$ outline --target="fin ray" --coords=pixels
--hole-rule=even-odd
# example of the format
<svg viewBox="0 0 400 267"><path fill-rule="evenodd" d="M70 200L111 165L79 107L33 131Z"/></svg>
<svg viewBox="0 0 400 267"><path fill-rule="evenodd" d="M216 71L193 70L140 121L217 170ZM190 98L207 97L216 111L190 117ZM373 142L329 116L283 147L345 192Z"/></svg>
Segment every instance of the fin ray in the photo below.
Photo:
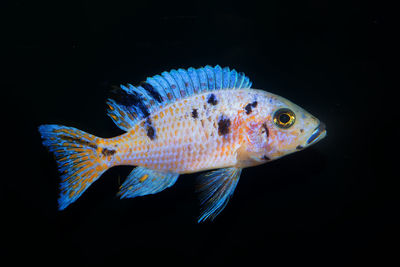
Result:
<svg viewBox="0 0 400 267"><path fill-rule="evenodd" d="M232 195L234 191L239 180L242 169L240 168L230 167L232 168L227 168L215 170L204 174L199 177L199 186L198 190L200 194L200 203L203 207L198 222L203 222L208 220L212 220L224 209Z"/></svg>
<svg viewBox="0 0 400 267"><path fill-rule="evenodd" d="M215 88L216 90L223 89L223 73L221 68L218 64L214 69L215 69Z"/></svg>
<svg viewBox="0 0 400 267"><path fill-rule="evenodd" d="M137 121L147 117L162 106L191 95L203 92L224 89L237 89L250 88L251 84L250 80L242 73L238 74L235 70L230 70L228 67L222 68L218 65L214 67L208 65L201 68L193 68L173 70L156 75L152 77L148 77L145 82L139 86L127 85L121 85L119 89L115 92L116 97L107 101L109 107L108 114L117 126L123 130L127 131L135 125Z"/></svg>
<svg viewBox="0 0 400 267"><path fill-rule="evenodd" d="M79 198L85 190L105 172L108 167L98 158L96 150L98 138L75 128L58 125L40 125L39 131L43 139L43 145L47 147L49 151L53 152L57 162L62 181L60 185L61 192L58 201L60 210L64 209Z"/></svg>
<svg viewBox="0 0 400 267"><path fill-rule="evenodd" d="M157 193L167 188L172 186L176 181L180 174L173 173L169 173L152 170L144 167L136 167L128 176L124 182L121 186L118 195L122 198L134 198L134 197Z"/></svg>

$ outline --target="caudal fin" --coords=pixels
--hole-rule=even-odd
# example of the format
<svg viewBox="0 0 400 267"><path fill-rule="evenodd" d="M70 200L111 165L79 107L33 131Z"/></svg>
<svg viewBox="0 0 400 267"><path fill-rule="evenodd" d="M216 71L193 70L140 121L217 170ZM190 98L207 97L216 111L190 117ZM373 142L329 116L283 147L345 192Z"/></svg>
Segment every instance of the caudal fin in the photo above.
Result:
<svg viewBox="0 0 400 267"><path fill-rule="evenodd" d="M75 128L58 125L40 125L39 131L43 140L43 145L47 147L50 151L54 153L62 179L60 186L61 192L58 201L60 210L64 209L70 204L78 199L84 191L106 171L108 167L97 155L97 141L99 138Z"/></svg>

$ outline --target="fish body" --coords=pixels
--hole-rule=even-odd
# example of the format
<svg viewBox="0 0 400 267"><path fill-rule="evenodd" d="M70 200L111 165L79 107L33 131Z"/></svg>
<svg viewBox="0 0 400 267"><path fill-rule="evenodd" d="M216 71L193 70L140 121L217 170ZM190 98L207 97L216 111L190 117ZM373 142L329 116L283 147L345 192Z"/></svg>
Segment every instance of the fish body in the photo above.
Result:
<svg viewBox="0 0 400 267"><path fill-rule="evenodd" d="M206 66L204 68L173 71L149 78L137 88L131 85L121 87L115 98L108 100L108 114L117 125L127 133L111 138L99 138L71 127L56 125L43 125L39 127L45 145L55 154L63 180L61 184L60 209L63 209L78 198L89 185L96 180L109 168L120 165L132 165L137 166L122 185L119 194L122 198L139 196L156 193L174 184L180 174L193 173L216 169L200 176L199 189L203 209L199 221L211 220L222 211L234 191L243 168L262 164L300 150L322 139L326 134L325 126L316 118L298 106L279 96L262 90L251 89L251 83L246 76L228 68Z"/></svg>

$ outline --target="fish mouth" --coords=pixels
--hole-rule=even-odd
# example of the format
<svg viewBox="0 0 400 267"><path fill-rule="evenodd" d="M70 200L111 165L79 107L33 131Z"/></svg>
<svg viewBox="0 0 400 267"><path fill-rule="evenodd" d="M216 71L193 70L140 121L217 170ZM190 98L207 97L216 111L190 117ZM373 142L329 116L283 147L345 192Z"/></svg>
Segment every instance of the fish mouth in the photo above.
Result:
<svg viewBox="0 0 400 267"><path fill-rule="evenodd" d="M313 132L306 142L307 145L311 145L311 144L315 143L326 136L326 127L325 123L321 122L320 123L316 129Z"/></svg>

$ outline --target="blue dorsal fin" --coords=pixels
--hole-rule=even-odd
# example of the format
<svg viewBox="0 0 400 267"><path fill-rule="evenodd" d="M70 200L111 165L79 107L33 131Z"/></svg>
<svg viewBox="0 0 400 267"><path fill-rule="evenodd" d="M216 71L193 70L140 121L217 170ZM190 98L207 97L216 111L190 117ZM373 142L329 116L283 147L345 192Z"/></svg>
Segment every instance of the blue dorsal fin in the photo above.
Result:
<svg viewBox="0 0 400 267"><path fill-rule="evenodd" d="M207 75L208 83L208 90L215 90L215 69L210 66L208 66L204 67L204 68Z"/></svg>
<svg viewBox="0 0 400 267"><path fill-rule="evenodd" d="M218 64L217 67L216 65L214 69L215 77L215 88L216 90L223 89L222 82L223 84L223 75L221 67Z"/></svg>
<svg viewBox="0 0 400 267"><path fill-rule="evenodd" d="M187 71L183 69L179 69L178 71L183 81L185 90L186 91L186 95L193 95L194 91L193 88L193 84Z"/></svg>
<svg viewBox="0 0 400 267"><path fill-rule="evenodd" d="M173 70L148 78L138 86L134 86L130 84L125 85L121 85L117 92L114 92L115 96L107 101L109 107L108 114L120 129L127 131L136 124L138 120L145 118L157 110L161 107L178 100L195 94L213 90L236 89L243 89L250 88L251 84L250 80L242 73L238 73L234 70L230 70L228 67L222 68L218 65L214 67L208 66L201 68L194 68Z"/></svg>
<svg viewBox="0 0 400 267"><path fill-rule="evenodd" d="M222 88L230 88L230 71L229 67L226 67L222 69Z"/></svg>
<svg viewBox="0 0 400 267"><path fill-rule="evenodd" d="M192 68L189 68L187 72L192 83L193 87L193 94L195 94L199 93L201 89L199 76L198 75L196 69Z"/></svg>
<svg viewBox="0 0 400 267"><path fill-rule="evenodd" d="M205 68L200 68L196 70L197 74L199 78L200 88L198 93L203 92L208 90L208 84L207 75L204 69Z"/></svg>

